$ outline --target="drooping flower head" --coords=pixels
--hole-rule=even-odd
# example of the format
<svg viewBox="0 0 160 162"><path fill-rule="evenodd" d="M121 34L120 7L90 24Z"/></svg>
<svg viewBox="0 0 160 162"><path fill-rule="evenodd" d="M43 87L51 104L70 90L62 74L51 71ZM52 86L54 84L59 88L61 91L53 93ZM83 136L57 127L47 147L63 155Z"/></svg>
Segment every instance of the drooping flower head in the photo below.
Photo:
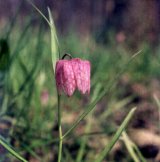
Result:
<svg viewBox="0 0 160 162"><path fill-rule="evenodd" d="M55 73L56 83L59 95L62 91L67 95L71 97L76 89L76 88L83 94L89 94L90 92L90 62L86 60L82 60L79 58L73 58L75 59L65 60L60 60L56 62L56 66Z"/></svg>

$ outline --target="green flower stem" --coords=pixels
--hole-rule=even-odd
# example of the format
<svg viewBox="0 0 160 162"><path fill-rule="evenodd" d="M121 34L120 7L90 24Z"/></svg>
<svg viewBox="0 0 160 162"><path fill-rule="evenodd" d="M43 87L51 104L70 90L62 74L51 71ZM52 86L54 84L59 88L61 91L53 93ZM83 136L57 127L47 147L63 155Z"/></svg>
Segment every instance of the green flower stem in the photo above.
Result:
<svg viewBox="0 0 160 162"><path fill-rule="evenodd" d="M62 154L62 146L63 140L62 133L61 120L61 114L60 101L60 95L58 95L58 122L59 136L59 143L58 156L58 162L61 162Z"/></svg>
<svg viewBox="0 0 160 162"><path fill-rule="evenodd" d="M7 141L6 143L2 137L0 137L0 145L1 145L7 150L15 157L21 161L24 162L29 162L27 160L22 157L15 151L11 148L11 145L10 147L8 143L7 145Z"/></svg>

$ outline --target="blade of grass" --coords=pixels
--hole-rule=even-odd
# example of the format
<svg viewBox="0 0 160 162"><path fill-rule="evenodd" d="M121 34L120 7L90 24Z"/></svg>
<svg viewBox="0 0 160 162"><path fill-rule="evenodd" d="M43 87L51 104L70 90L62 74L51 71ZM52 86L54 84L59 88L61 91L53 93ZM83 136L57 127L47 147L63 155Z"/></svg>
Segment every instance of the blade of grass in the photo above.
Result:
<svg viewBox="0 0 160 162"><path fill-rule="evenodd" d="M133 143L133 147L135 151L141 160L142 162L146 162L146 161L142 154L136 145Z"/></svg>
<svg viewBox="0 0 160 162"><path fill-rule="evenodd" d="M140 162L140 161L133 148L132 142L129 140L128 136L125 131L122 133L122 140L123 140L128 151L134 161L135 162Z"/></svg>
<svg viewBox="0 0 160 162"><path fill-rule="evenodd" d="M160 111L160 101L157 96L158 95L153 94L155 95L153 96L155 101L156 101L156 103Z"/></svg>
<svg viewBox="0 0 160 162"><path fill-rule="evenodd" d="M55 73L55 65L57 60L60 59L60 54L59 47L58 38L56 32L56 30L54 22L50 9L48 7L49 19L50 24L51 36L51 51L52 59L53 69Z"/></svg>
<svg viewBox="0 0 160 162"><path fill-rule="evenodd" d="M158 123L159 122L158 126L160 130L160 101L155 93L153 96L156 103L158 107L159 118L158 121L159 119Z"/></svg>
<svg viewBox="0 0 160 162"><path fill-rule="evenodd" d="M31 149L29 148L31 147L26 146L28 145L23 144L22 145L27 151L28 152L34 157L38 160L40 161L38 162L45 162L35 153L37 152L35 152Z"/></svg>
<svg viewBox="0 0 160 162"><path fill-rule="evenodd" d="M55 73L55 65L57 60L60 59L60 52L58 39L55 26L54 22L50 9L48 8L49 17L49 21L44 14L29 0L27 0L33 7L45 20L48 24L50 28L51 32L51 47L52 59L53 69Z"/></svg>
<svg viewBox="0 0 160 162"><path fill-rule="evenodd" d="M21 161L24 162L29 162L21 156L12 148L11 149L11 145L10 147L8 143L7 145L7 142L3 139L4 138L0 136L0 144L7 150L15 157Z"/></svg>
<svg viewBox="0 0 160 162"><path fill-rule="evenodd" d="M94 162L102 162L102 161L108 154L111 150L115 144L118 140L124 130L128 124L128 123L132 117L136 109L137 108L132 108L131 110L126 117L120 126L115 134L111 140L111 141L104 149L97 157Z"/></svg>
<svg viewBox="0 0 160 162"><path fill-rule="evenodd" d="M6 113L8 106L9 97L8 94L5 93L4 97L1 108L0 115L1 117L1 115Z"/></svg>
<svg viewBox="0 0 160 162"><path fill-rule="evenodd" d="M145 158L143 156L136 145L134 144L136 143L133 143L125 131L122 133L122 139L124 142L126 146L128 151L132 157L135 162L146 162Z"/></svg>
<svg viewBox="0 0 160 162"><path fill-rule="evenodd" d="M28 0L27 0L32 6L44 19L48 24L50 27L51 25L49 21L43 13L34 5L32 1Z"/></svg>

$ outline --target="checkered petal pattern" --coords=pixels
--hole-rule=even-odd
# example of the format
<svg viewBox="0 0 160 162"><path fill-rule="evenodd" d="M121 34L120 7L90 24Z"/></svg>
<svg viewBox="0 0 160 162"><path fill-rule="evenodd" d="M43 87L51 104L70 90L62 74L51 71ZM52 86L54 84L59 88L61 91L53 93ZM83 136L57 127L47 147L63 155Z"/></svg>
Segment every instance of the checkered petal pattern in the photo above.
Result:
<svg viewBox="0 0 160 162"><path fill-rule="evenodd" d="M76 88L83 94L89 94L90 92L90 62L86 60L82 60L78 58L74 58L76 59L66 60L61 60L57 61L56 66L56 83L59 94L61 94L62 90L68 96L72 96Z"/></svg>

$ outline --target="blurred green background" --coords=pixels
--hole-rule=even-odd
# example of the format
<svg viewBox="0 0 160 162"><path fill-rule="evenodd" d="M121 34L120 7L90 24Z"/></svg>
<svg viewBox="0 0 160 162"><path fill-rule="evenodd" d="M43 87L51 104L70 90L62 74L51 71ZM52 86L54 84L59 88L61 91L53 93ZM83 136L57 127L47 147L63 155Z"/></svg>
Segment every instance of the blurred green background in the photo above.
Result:
<svg viewBox="0 0 160 162"><path fill-rule="evenodd" d="M101 151L111 138L129 110L135 106L137 107L136 112L127 129L127 132L130 143L129 148L132 148L131 143L134 143L138 149L138 155L143 157L145 162L160 162L160 44L159 40L160 32L160 1L156 0L149 1L147 0L82 0L45 0L47 1L37 0L32 2L48 17L47 7L50 6L54 18L60 44L60 53L62 58L64 53L70 53L73 57L77 57L90 60L92 66L91 79L91 92L89 96L83 96L77 91L74 96L69 98L63 95L62 98L62 112L63 110L62 124L63 132L66 132L84 110L84 108L101 94L104 89L112 87L108 93L96 106L93 112L87 116L64 142L63 153L63 162L92 162L96 154ZM58 142L56 141L58 136L57 117L57 107L56 90L51 58L50 30L46 22L40 15L27 1L15 0L1 0L0 3L0 136L13 146L17 152L18 152L30 162L50 162L57 161ZM126 145L126 141L122 139L118 141L108 157L104 160L107 162L130 162L134 161ZM16 162L16 159L9 154L4 148L0 146L0 161L5 162ZM128 63L128 60L140 50L140 54L136 56L132 62ZM120 77L116 77L119 72Z"/></svg>

